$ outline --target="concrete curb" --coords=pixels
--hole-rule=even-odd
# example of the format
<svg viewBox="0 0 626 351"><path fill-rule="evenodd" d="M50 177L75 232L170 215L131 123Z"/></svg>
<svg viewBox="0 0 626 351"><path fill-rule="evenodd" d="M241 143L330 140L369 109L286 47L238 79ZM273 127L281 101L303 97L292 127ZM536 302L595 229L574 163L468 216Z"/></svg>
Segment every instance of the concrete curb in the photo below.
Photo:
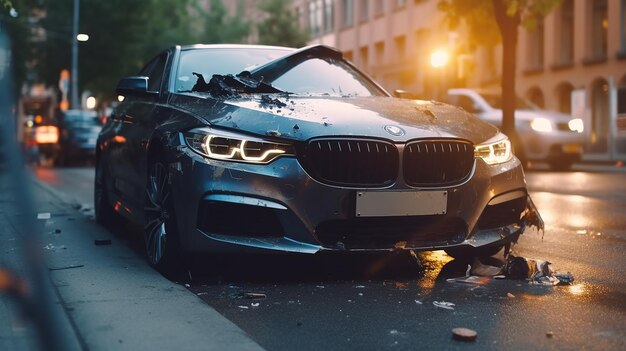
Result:
<svg viewBox="0 0 626 351"><path fill-rule="evenodd" d="M64 308L69 322L74 328L80 348L92 350L219 350L232 348L239 350L259 350L263 349L243 331L185 288L171 282L149 267L142 256L131 249L123 238L117 237L103 228L79 211L77 202L47 185L35 180L36 186L44 191L34 191L39 212L50 212L50 219L45 220L46 261L50 270L50 279L57 291L60 303ZM94 240L111 239L111 245L95 246Z"/></svg>

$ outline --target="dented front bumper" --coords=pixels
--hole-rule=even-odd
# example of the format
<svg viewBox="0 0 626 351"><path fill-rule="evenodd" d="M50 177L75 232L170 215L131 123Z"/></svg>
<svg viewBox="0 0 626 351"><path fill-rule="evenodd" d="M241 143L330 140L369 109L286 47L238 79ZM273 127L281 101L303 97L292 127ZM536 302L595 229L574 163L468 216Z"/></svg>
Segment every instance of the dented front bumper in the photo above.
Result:
<svg viewBox="0 0 626 351"><path fill-rule="evenodd" d="M170 173L181 242L187 252L203 252L239 253L271 251L313 253L323 250L373 251L403 249L430 250L460 247L478 247L500 245L515 241L527 226L522 217L532 205L528 200L523 170L517 159L495 166L490 166L478 159L468 180L459 185L434 189L418 189L407 186L401 179L386 189L360 189L326 185L311 178L294 157L282 157L267 165L257 165L208 159L182 146L176 161L170 168ZM357 195L363 192L378 192L421 193L431 191L446 195L444 213L362 217L357 211Z"/></svg>

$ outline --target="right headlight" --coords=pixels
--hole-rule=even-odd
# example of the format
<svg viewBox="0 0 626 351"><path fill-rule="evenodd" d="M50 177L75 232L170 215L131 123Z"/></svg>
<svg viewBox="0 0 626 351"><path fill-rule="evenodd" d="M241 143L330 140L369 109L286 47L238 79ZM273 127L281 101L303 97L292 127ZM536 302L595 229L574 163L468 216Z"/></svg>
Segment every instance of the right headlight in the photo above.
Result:
<svg viewBox="0 0 626 351"><path fill-rule="evenodd" d="M492 165L503 163L512 159L511 144L508 138L500 132L498 135L481 144L475 146L475 156L484 160L487 164Z"/></svg>

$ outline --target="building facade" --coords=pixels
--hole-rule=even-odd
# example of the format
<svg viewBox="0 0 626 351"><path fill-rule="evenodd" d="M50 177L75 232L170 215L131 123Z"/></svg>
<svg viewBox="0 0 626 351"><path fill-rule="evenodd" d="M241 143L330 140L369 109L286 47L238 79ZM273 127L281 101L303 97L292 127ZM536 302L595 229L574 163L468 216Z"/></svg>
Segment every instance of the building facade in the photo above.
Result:
<svg viewBox="0 0 626 351"><path fill-rule="evenodd" d="M518 41L517 74L517 93L544 108L577 115L584 119L589 137L585 153L586 160L626 160L626 58L626 0L563 0L561 5L537 24L533 30L521 29ZM479 47L470 51L466 44L467 39L462 32L451 32L446 25L444 15L437 8L438 0L293 0L293 5L311 34L311 44L325 44L339 48L348 59L379 81L390 91L398 89L409 91L421 98L430 99L436 97L442 88L462 85L468 87L497 89L500 83L501 69L501 46ZM438 50L451 53L447 64L436 68L431 63L431 54Z"/></svg>

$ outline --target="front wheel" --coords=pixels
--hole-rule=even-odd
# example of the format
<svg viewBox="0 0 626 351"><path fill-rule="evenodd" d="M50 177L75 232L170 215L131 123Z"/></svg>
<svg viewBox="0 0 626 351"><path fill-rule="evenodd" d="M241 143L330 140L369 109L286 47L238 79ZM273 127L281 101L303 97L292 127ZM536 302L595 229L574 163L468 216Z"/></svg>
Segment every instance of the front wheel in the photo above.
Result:
<svg viewBox="0 0 626 351"><path fill-rule="evenodd" d="M168 173L166 168L161 162L155 162L150 167L146 187L145 214L146 223L144 227L144 233L145 245L148 262L162 274L169 279L177 279L183 271L184 266L178 234L177 224L172 191Z"/></svg>

